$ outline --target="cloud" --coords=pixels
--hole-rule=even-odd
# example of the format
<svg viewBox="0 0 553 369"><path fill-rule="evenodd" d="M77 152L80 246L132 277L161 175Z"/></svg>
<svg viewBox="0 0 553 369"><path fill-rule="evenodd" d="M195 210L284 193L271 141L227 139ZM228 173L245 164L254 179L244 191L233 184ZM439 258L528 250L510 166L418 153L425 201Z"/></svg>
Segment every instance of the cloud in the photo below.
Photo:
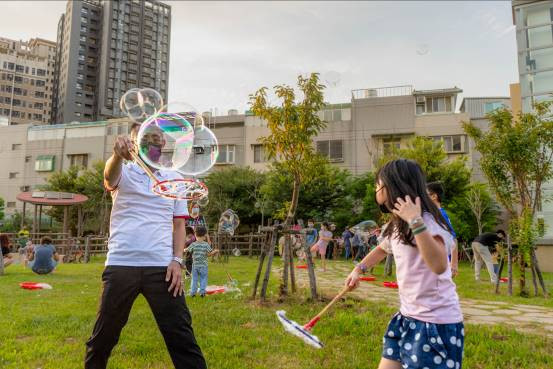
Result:
<svg viewBox="0 0 553 369"><path fill-rule="evenodd" d="M516 54L510 2L410 2L334 2L330 1L288 2L197 2L169 1L172 11L169 98L184 100L202 110L217 108L220 113L231 108L246 109L249 94L261 87L284 83L294 85L297 74L317 71L323 73L330 71L340 72L340 82L327 93L332 102L344 102L350 100L350 89L411 84L420 89L458 86L464 89L466 95L504 95L508 93L508 83L517 79ZM2 2L4 37L27 39L38 36L55 40L59 15L65 10L66 2L27 1L23 2ZM428 45L428 53L417 53L417 45Z"/></svg>

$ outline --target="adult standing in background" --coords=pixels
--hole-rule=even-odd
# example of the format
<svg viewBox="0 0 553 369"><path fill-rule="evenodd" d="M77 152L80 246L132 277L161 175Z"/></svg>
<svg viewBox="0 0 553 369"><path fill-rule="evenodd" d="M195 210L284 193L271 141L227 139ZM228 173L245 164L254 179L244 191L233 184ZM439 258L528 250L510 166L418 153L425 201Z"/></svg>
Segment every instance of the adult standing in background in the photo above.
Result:
<svg viewBox="0 0 553 369"><path fill-rule="evenodd" d="M482 267L482 263L485 263L492 283L495 284L497 280L497 276L494 269L490 248L492 249L496 248L496 244L502 242L505 238L505 232L502 230L497 230L495 233L489 232L482 233L473 240L472 246L475 262L475 280L480 281L480 272Z"/></svg>

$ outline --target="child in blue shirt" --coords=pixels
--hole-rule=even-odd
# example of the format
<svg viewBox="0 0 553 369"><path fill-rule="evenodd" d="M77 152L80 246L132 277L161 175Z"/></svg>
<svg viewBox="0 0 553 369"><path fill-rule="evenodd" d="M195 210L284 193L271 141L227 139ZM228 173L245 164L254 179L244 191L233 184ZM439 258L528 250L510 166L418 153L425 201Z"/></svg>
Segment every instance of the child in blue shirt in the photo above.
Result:
<svg viewBox="0 0 553 369"><path fill-rule="evenodd" d="M213 250L210 245L206 241L207 229L202 226L197 227L195 232L196 240L183 251L192 253L192 278L189 296L194 297L198 288L198 280L200 285L200 296L205 298L206 289L208 278L208 257L217 253L219 250Z"/></svg>

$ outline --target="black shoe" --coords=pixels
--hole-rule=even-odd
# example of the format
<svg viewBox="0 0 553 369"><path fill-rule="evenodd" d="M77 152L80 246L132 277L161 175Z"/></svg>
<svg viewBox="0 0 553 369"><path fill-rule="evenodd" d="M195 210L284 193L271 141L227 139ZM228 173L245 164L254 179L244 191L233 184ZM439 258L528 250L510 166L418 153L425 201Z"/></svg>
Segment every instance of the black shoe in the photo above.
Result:
<svg viewBox="0 0 553 369"><path fill-rule="evenodd" d="M205 297L205 294L200 294L200 295L202 298Z"/></svg>

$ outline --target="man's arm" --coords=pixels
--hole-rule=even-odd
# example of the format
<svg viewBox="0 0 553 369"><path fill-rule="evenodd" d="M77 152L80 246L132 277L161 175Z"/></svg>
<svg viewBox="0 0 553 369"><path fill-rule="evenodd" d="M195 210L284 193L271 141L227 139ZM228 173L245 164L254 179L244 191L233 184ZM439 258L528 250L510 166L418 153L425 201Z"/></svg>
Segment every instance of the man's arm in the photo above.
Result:
<svg viewBox="0 0 553 369"><path fill-rule="evenodd" d="M121 177L123 160L125 159L130 160L132 159L130 152L133 146L132 143L128 137L118 136L114 144L113 153L106 163L104 174L104 183L105 187L109 190L114 190L118 185Z"/></svg>
<svg viewBox="0 0 553 369"><path fill-rule="evenodd" d="M185 246L186 230L186 222L184 218L173 218L173 256L182 258ZM172 260L167 269L166 280L167 282L171 281L168 289L169 293L173 292L173 296L182 295L183 291L182 279L181 264Z"/></svg>

